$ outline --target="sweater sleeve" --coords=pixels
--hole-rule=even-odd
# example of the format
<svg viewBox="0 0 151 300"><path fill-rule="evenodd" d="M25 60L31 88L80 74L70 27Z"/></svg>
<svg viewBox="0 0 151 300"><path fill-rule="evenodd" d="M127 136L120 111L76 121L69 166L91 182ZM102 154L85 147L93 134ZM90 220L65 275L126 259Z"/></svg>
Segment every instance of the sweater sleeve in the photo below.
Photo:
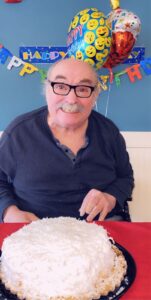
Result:
<svg viewBox="0 0 151 300"><path fill-rule="evenodd" d="M105 192L106 192L114 196L117 200L117 201L121 208L125 207L124 206L125 201L131 198L131 196L134 185L133 170L130 162L128 153L126 149L125 141L123 137L120 133L121 132L117 131L115 137L114 135L113 148L114 157L116 164L115 162L116 174L116 180L106 188Z"/></svg>
<svg viewBox="0 0 151 300"><path fill-rule="evenodd" d="M12 183L15 175L16 169L16 156L14 144L12 140L11 141L11 137L4 132L1 138L0 139L0 222L2 222L3 218L3 213L6 208L11 205L17 205L17 200L15 195L13 191L13 187Z"/></svg>

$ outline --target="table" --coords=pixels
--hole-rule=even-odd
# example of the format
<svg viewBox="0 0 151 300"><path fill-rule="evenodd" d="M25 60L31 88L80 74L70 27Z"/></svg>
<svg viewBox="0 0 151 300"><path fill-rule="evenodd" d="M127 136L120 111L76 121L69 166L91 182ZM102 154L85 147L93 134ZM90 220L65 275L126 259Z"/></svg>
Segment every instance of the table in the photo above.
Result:
<svg viewBox="0 0 151 300"><path fill-rule="evenodd" d="M98 225L104 226L107 230L109 235L113 237L115 241L128 250L133 257L135 261L137 269L137 273L136 278L133 284L129 289L120 299L125 300L147 300L151 299L151 223L146 222L140 223L118 222L109 222L97 222ZM25 224L12 223L14 224L0 224L0 248L4 238L13 232L14 232L23 226Z"/></svg>

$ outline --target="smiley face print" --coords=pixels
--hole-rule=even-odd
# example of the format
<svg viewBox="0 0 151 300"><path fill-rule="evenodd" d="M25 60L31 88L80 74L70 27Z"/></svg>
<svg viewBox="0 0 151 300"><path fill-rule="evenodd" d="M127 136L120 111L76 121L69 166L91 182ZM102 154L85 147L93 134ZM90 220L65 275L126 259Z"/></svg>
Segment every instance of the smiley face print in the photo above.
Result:
<svg viewBox="0 0 151 300"><path fill-rule="evenodd" d="M86 9L79 12L81 13L78 14L83 15L90 11L90 9Z"/></svg>
<svg viewBox="0 0 151 300"><path fill-rule="evenodd" d="M112 32L110 28L107 24L107 19L103 12L102 12L96 8L88 8L81 11L74 16L70 25L69 30L67 42L67 46L69 46L68 57L72 57L72 54L75 59L85 61L92 65L95 69L101 67L105 62L110 50L112 37Z"/></svg>
<svg viewBox="0 0 151 300"><path fill-rule="evenodd" d="M105 38L103 37L98 37L95 41L95 46L97 50L103 50L105 46Z"/></svg>
<svg viewBox="0 0 151 300"><path fill-rule="evenodd" d="M105 62L103 61L104 62L98 61L100 62L96 63L96 70L98 70L103 66L101 65Z"/></svg>
<svg viewBox="0 0 151 300"><path fill-rule="evenodd" d="M87 24L87 29L90 30L95 30L97 28L98 24L98 20L94 19L90 19Z"/></svg>
<svg viewBox="0 0 151 300"><path fill-rule="evenodd" d="M105 19L103 18L101 18L99 22L102 27L105 23Z"/></svg>
<svg viewBox="0 0 151 300"><path fill-rule="evenodd" d="M83 60L83 53L79 50L77 50L76 53L76 59L81 60Z"/></svg>
<svg viewBox="0 0 151 300"><path fill-rule="evenodd" d="M109 35L109 30L107 26L99 26L96 31L97 36L106 37L110 36Z"/></svg>
<svg viewBox="0 0 151 300"><path fill-rule="evenodd" d="M109 50L108 49L104 49L102 53L102 58L106 58L108 56L109 52Z"/></svg>
<svg viewBox="0 0 151 300"><path fill-rule="evenodd" d="M92 18L97 18L104 17L104 13L97 11L95 13L94 11L91 15Z"/></svg>
<svg viewBox="0 0 151 300"><path fill-rule="evenodd" d="M84 24L89 20L90 16L89 14L83 14L80 19L80 24L83 25Z"/></svg>
<svg viewBox="0 0 151 300"><path fill-rule="evenodd" d="M105 37L105 45L106 47L110 47L111 45L111 37L107 37L106 39Z"/></svg>
<svg viewBox="0 0 151 300"><path fill-rule="evenodd" d="M94 42L95 38L95 34L91 31L87 31L84 36L84 41L88 44L92 44Z"/></svg>
<svg viewBox="0 0 151 300"><path fill-rule="evenodd" d="M93 66L94 66L95 63L93 59L89 58L86 58L84 61L88 63Z"/></svg>
<svg viewBox="0 0 151 300"><path fill-rule="evenodd" d="M79 20L79 17L77 16L75 16L72 22L72 26L73 30L77 25Z"/></svg>
<svg viewBox="0 0 151 300"><path fill-rule="evenodd" d="M88 58L90 57L91 58L95 56L96 52L96 51L95 47L90 45L91 46L88 46L85 48L85 52Z"/></svg>
<svg viewBox="0 0 151 300"><path fill-rule="evenodd" d="M102 53L97 53L96 56L97 61L100 61L98 62L103 63L103 58Z"/></svg>
<svg viewBox="0 0 151 300"><path fill-rule="evenodd" d="M70 57L74 59L76 58L75 55L71 55Z"/></svg>
<svg viewBox="0 0 151 300"><path fill-rule="evenodd" d="M98 9L96 8L91 8L92 11L98 11Z"/></svg>

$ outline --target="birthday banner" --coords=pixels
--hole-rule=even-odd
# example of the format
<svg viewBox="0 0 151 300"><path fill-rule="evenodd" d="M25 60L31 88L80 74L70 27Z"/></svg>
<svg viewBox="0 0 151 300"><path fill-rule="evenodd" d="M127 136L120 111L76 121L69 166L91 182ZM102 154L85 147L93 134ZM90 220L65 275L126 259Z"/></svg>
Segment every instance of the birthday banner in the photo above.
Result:
<svg viewBox="0 0 151 300"><path fill-rule="evenodd" d="M25 47L20 47L19 50L19 56L23 61L31 63L54 63L58 60L66 56L67 52L67 47L32 47L29 46ZM124 61L123 64L131 64L138 63L143 60L144 60L145 52L145 47L134 47L132 51L127 60Z"/></svg>
<svg viewBox="0 0 151 300"><path fill-rule="evenodd" d="M21 69L19 73L20 76L24 76L26 74L31 74L35 72L39 72L42 82L47 76L47 71L46 71L42 69L38 68L32 64L25 62L21 59L11 53L7 48L3 47L4 46L0 44L0 64L5 64L8 59L9 59L9 62L7 66L7 69L10 70L14 67L21 67Z"/></svg>
<svg viewBox="0 0 151 300"><path fill-rule="evenodd" d="M10 70L14 67L17 68L21 67L21 70L20 70L18 75L23 76L26 74L32 74L37 71L40 75L42 82L45 78L46 80L47 73L46 71L30 63L23 60L23 59L19 58L11 53L8 49L4 47L0 43L0 64L5 64L8 59L7 69ZM136 79L141 80L143 76L142 71L143 70L146 75L151 75L151 57L147 58L145 58L138 63L132 65L132 66L128 67L124 70L116 73L113 73L113 81L114 79L117 86L118 87L119 87L121 82L121 78L120 77L125 74L127 74L131 82L134 83ZM44 57L51 60L51 62L58 60L61 55L62 59L66 54L65 49L62 48L64 47L57 47L57 50L59 54L58 56L55 54L48 57L46 56L37 56L39 54L35 53L36 57L34 57L30 55L28 56L23 53L26 53L22 51L22 55L24 55L24 59L41 59L41 57L42 57L44 61ZM100 75L100 83L104 91L108 89L108 85L107 84L110 79L110 75ZM56 52L56 47L54 47L55 49L54 51ZM134 56L130 58L134 59ZM36 46L34 50L37 49ZM28 54L27 50L27 46L26 51ZM139 58L137 57L138 60L140 57L139 55ZM43 48L45 47L40 47Z"/></svg>
<svg viewBox="0 0 151 300"><path fill-rule="evenodd" d="M151 57L150 57L141 61L140 64L135 64L129 67L122 71L115 73L113 73L113 77L115 81L117 87L119 87L121 83L121 79L120 77L125 74L127 74L132 84L133 83L134 83L136 79L141 80L143 76L141 69L142 67L142 69L146 75L151 75ZM110 80L110 76L108 75L100 75L100 83L103 90L107 90L108 88L107 84L109 80L112 83Z"/></svg>
<svg viewBox="0 0 151 300"><path fill-rule="evenodd" d="M19 56L23 61L33 63L54 63L58 60L62 58L66 55L67 51L67 47L20 47L19 50Z"/></svg>

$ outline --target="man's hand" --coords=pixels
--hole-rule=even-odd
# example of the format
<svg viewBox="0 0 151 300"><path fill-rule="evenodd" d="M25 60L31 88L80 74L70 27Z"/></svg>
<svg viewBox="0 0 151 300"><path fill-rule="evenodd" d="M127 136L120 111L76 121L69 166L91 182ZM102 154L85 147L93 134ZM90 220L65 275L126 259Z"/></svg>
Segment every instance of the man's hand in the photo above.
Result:
<svg viewBox="0 0 151 300"><path fill-rule="evenodd" d="M107 193L104 193L100 191L95 189L91 189L85 197L81 206L80 210L80 216L83 216L84 214L88 214L87 221L92 221L100 212L99 220L102 221L104 220L106 216L115 206L116 202L116 198L113 196Z"/></svg>
<svg viewBox="0 0 151 300"><path fill-rule="evenodd" d="M39 219L37 216L32 213L20 210L17 206L13 205L9 206L4 212L4 214L3 219L4 223L23 223L35 221Z"/></svg>

